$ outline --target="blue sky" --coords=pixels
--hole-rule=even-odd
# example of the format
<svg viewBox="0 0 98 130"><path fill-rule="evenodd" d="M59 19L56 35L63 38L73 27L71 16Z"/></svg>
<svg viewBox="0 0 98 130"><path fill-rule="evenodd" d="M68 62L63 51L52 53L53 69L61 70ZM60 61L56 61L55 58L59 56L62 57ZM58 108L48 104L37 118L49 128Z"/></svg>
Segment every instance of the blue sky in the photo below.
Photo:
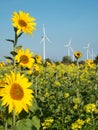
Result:
<svg viewBox="0 0 98 130"><path fill-rule="evenodd" d="M90 47L89 49L91 53L92 47L96 56L98 53L98 4L98 0L11 0L5 1L7 0L1 0L0 3L0 60L2 60L4 55L10 55L9 53L12 49L12 45L5 40L6 38L13 39L14 37L14 33L11 21L12 13L15 11L19 12L18 11L22 10L22 11L30 13L31 16L36 18L37 26L36 25L36 30L33 34L32 36L26 35L22 35L18 42L18 45L23 45L24 48L31 48L29 49L35 53L33 54L40 54L42 57L42 44L40 43L42 35L43 35L42 25L44 24L45 25L46 33L48 37L52 42L53 43L48 43L46 40L46 58L49 58L53 60L62 60L63 56L67 55L67 48L63 47L66 43L67 45L71 37L72 41L72 45L71 46L75 51L79 50L83 53L83 57L85 60L86 56L86 51L83 47L87 46L90 40Z"/></svg>

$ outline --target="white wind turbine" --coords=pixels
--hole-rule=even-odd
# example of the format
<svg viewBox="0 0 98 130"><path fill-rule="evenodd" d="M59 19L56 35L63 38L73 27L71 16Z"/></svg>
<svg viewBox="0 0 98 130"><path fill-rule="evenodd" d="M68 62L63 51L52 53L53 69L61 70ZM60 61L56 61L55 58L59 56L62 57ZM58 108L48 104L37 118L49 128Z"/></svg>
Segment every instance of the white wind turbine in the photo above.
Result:
<svg viewBox="0 0 98 130"><path fill-rule="evenodd" d="M68 50L67 56L70 56L70 49L71 43L71 39L70 39L68 44L64 45Z"/></svg>
<svg viewBox="0 0 98 130"><path fill-rule="evenodd" d="M71 39L70 39L68 44L64 45L68 50L67 56L70 56L70 49L73 55L73 62L74 60L74 51L71 46L72 42L71 43Z"/></svg>
<svg viewBox="0 0 98 130"><path fill-rule="evenodd" d="M90 53L89 50L89 48L90 44L88 43L86 47L84 47L86 50L86 59L88 60L89 57L88 57Z"/></svg>
<svg viewBox="0 0 98 130"><path fill-rule="evenodd" d="M92 59L93 60L95 56L93 49L93 47L90 55Z"/></svg>
<svg viewBox="0 0 98 130"><path fill-rule="evenodd" d="M42 44L43 42L43 63L45 63L46 55L45 48L46 40L51 43L50 39L48 38L45 31L45 27L43 23L43 35L41 41Z"/></svg>
<svg viewBox="0 0 98 130"><path fill-rule="evenodd" d="M74 56L74 51L70 45L70 47L72 54L72 56L73 60L72 58L73 62L75 57Z"/></svg>

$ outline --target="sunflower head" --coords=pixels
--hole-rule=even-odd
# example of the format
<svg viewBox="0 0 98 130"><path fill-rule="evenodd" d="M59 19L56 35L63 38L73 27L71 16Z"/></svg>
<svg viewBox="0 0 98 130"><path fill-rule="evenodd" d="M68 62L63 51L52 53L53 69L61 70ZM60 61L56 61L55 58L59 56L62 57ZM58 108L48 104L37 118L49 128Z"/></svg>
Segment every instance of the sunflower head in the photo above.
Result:
<svg viewBox="0 0 98 130"><path fill-rule="evenodd" d="M76 51L74 54L75 58L78 59L82 57L82 53L80 51Z"/></svg>
<svg viewBox="0 0 98 130"><path fill-rule="evenodd" d="M17 73L11 72L11 74L6 74L5 78L6 84L4 86L3 90L2 90L0 95L2 98L1 97L2 103L1 105L4 106L8 106L9 113L13 111L11 110L15 110L15 113L18 114L24 109L27 113L28 112L28 108L32 106L32 101L33 97L32 93L33 95L33 90L30 89L29 87L30 87L32 83L28 81L28 79L24 77L25 76L20 74L20 73L15 74Z"/></svg>
<svg viewBox="0 0 98 130"><path fill-rule="evenodd" d="M35 59L36 63L37 63L41 64L42 62L42 57L41 56L37 54L36 56L35 54Z"/></svg>
<svg viewBox="0 0 98 130"><path fill-rule="evenodd" d="M94 60L90 59L85 61L87 62L86 63L88 67L93 68L95 64L94 65Z"/></svg>
<svg viewBox="0 0 98 130"><path fill-rule="evenodd" d="M33 31L36 30L35 25L36 27L35 18L33 17L31 17L29 13L26 13L22 11L18 11L20 12L14 12L12 18L11 19L13 27L16 28L17 33L18 35L21 31L22 32L26 34L32 34Z"/></svg>
<svg viewBox="0 0 98 130"><path fill-rule="evenodd" d="M23 67L30 68L33 66L34 60L33 56L33 52L29 52L31 51L27 48L25 51L23 48L17 51L17 53L16 58L15 56L16 63L20 63L18 64Z"/></svg>

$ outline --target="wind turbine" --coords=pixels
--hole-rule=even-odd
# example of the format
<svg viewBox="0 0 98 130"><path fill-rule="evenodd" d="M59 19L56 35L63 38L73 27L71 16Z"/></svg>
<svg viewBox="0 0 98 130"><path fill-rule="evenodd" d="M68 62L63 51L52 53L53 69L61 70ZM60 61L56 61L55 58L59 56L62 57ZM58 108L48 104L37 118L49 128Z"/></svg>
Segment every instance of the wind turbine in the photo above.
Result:
<svg viewBox="0 0 98 130"><path fill-rule="evenodd" d="M73 62L75 57L74 56L74 51L71 46L70 47L72 54L73 58L72 56L73 60L72 58Z"/></svg>
<svg viewBox="0 0 98 130"><path fill-rule="evenodd" d="M90 54L89 49L90 44L88 43L86 47L84 47L86 50L86 58L88 61L88 55Z"/></svg>
<svg viewBox="0 0 98 130"><path fill-rule="evenodd" d="M73 55L73 62L74 60L74 51L71 46L72 42L71 43L71 39L70 39L68 44L64 45L66 48L67 46L68 52L67 56L70 56L70 49Z"/></svg>
<svg viewBox="0 0 98 130"><path fill-rule="evenodd" d="M70 49L71 43L71 39L70 39L68 44L64 45L68 50L67 56L70 56Z"/></svg>
<svg viewBox="0 0 98 130"><path fill-rule="evenodd" d="M93 60L95 56L93 49L93 47L90 55L92 59Z"/></svg>
<svg viewBox="0 0 98 130"><path fill-rule="evenodd" d="M43 23L43 35L41 41L42 44L43 42L43 63L45 63L46 55L45 48L46 40L51 43L50 39L48 38L45 31L45 27Z"/></svg>

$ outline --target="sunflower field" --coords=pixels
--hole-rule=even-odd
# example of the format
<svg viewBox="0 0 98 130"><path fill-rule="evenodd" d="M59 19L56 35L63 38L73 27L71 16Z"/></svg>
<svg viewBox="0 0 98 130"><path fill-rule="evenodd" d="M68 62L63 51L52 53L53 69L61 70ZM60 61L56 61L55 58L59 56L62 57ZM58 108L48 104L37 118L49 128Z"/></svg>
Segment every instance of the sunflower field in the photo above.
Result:
<svg viewBox="0 0 98 130"><path fill-rule="evenodd" d="M78 51L74 53L76 59L75 63L68 64L64 64L60 62L57 64L53 62L46 62L43 64L43 60L41 56L37 54L32 53L29 48L25 49L22 45L18 45L18 40L24 33L25 35L29 34L31 35L36 28L35 18L31 17L29 13L26 13L22 11L14 12L11 19L14 30L15 38L13 39L5 39L13 45L13 51L9 52L11 56L5 56L6 62L0 62L0 130L98 130L98 64L93 61L92 59L86 60L84 64L80 64L78 60L82 57L82 53Z"/></svg>

